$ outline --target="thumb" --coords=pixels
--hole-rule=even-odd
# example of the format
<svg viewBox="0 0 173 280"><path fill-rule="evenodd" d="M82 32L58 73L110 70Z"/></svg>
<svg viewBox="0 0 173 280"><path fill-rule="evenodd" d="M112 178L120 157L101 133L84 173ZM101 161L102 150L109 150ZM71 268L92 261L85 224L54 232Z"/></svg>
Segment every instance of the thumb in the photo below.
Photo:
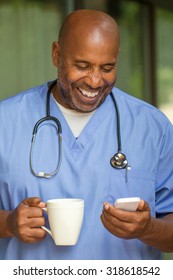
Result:
<svg viewBox="0 0 173 280"><path fill-rule="evenodd" d="M140 200L140 202L137 209L140 211L147 211L148 210L149 211L150 210L149 206L147 202L143 200Z"/></svg>

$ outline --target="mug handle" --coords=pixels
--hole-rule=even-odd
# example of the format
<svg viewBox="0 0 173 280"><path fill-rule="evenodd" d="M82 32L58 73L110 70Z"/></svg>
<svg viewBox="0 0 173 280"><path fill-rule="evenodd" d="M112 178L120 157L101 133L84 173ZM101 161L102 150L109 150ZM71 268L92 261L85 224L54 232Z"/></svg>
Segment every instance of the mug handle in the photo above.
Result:
<svg viewBox="0 0 173 280"><path fill-rule="evenodd" d="M42 230L43 229L52 236L52 234L51 230L45 227L46 226L41 226ZM47 208L45 207L43 208L42 208L47 214Z"/></svg>

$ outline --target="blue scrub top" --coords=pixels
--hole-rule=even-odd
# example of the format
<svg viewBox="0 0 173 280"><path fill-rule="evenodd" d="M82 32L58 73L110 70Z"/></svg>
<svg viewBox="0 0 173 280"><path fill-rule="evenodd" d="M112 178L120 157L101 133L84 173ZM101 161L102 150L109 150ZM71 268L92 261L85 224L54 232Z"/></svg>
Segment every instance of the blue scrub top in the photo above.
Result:
<svg viewBox="0 0 173 280"><path fill-rule="evenodd" d="M127 179L125 170L117 170L111 167L110 160L117 150L116 115L112 100L109 95L105 101L96 111L77 139L73 135L63 115L51 95L50 108L51 114L59 119L62 125L63 146L61 167L59 173L50 179L38 178L33 175L30 170L29 157L32 133L35 123L46 114L46 101L47 83L0 102L0 209L7 210L13 210L24 198L38 196L45 202L49 199L66 197L83 198L85 202L85 210L83 226L77 246L56 246L51 236L47 235L45 239L38 243L32 244L23 243L16 238L0 239L0 258L5 259L82 259L108 259L161 259L161 253L154 248L145 244L137 239L127 240L115 237L105 229L101 222L100 217L102 211L103 203L107 201L113 204L116 198L138 196L149 203L153 217L168 213L173 212L173 129L171 124L161 112L152 106L125 93L116 88L112 89L120 112L122 145L122 150L127 157L131 170L127 171ZM36 171L53 171L57 165L58 157L58 142L55 125L51 122L41 126L35 144L33 164Z"/></svg>

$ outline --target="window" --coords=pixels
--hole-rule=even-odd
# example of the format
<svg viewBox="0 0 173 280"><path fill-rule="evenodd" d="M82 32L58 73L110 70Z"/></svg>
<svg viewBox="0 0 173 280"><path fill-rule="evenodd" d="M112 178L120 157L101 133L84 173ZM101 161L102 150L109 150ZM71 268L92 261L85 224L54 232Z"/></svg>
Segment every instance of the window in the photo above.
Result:
<svg viewBox="0 0 173 280"><path fill-rule="evenodd" d="M173 23L173 12L168 11L170 10L157 9L156 14L156 42L157 50L156 54L157 60L156 58L157 84L158 107L169 117L173 124L173 53L172 55L173 45L172 29Z"/></svg>
<svg viewBox="0 0 173 280"><path fill-rule="evenodd" d="M37 85L46 81L49 79L54 79L56 76L56 69L53 67L51 57L51 46L53 41L57 39L58 33L58 29L61 24L63 18L68 11L68 1L44 0L45 1L38 0L34 1L24 0L0 1L0 32L1 42L0 47L1 59L0 70L1 84L0 99L13 95L32 86Z"/></svg>

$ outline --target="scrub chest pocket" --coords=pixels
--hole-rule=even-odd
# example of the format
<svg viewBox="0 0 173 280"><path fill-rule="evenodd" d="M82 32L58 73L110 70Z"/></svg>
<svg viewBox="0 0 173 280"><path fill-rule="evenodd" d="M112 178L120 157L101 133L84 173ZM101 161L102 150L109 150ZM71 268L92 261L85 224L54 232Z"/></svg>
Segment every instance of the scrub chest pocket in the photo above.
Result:
<svg viewBox="0 0 173 280"><path fill-rule="evenodd" d="M110 182L108 196L108 201L112 204L114 203L116 199L120 198L131 197L139 197L142 199L147 201L151 209L151 212L152 216L155 216L155 175L144 170L136 169L131 168L130 170L124 169L120 170L112 169L110 173Z"/></svg>

